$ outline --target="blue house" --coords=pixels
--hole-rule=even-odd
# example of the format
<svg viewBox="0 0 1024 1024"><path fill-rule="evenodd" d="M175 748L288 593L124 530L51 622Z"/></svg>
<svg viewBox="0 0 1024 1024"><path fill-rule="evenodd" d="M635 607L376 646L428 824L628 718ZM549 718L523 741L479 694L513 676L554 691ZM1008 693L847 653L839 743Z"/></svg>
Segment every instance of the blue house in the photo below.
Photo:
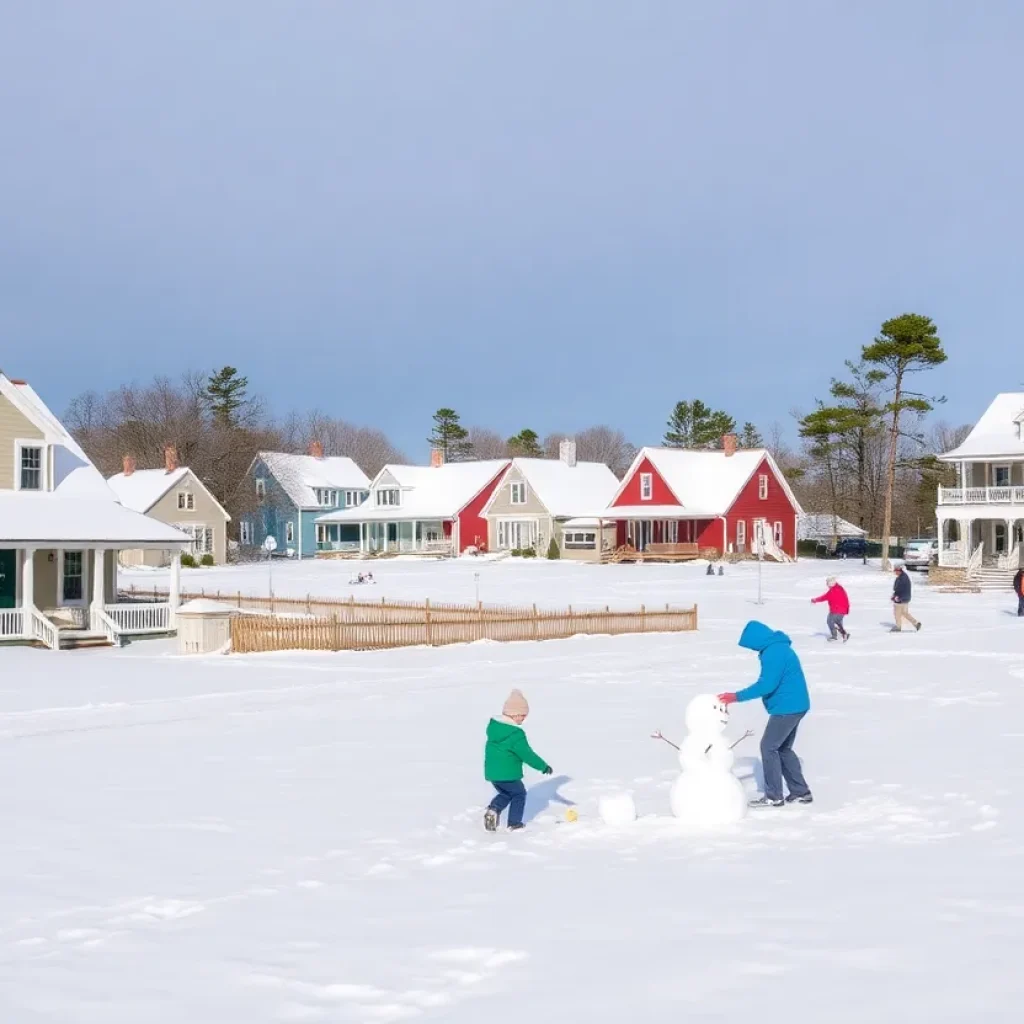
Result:
<svg viewBox="0 0 1024 1024"><path fill-rule="evenodd" d="M239 545L244 550L261 548L268 536L276 538L277 553L299 558L314 556L318 550L334 550L359 541L357 525L337 527L338 536L331 538L323 527L317 527L316 518L326 513L359 506L368 497L370 480L352 459L347 457L324 457L322 445L314 441L307 456L267 451L258 453L241 486L252 489L253 499L251 510L239 517ZM341 531L351 532L352 536L340 536Z"/></svg>

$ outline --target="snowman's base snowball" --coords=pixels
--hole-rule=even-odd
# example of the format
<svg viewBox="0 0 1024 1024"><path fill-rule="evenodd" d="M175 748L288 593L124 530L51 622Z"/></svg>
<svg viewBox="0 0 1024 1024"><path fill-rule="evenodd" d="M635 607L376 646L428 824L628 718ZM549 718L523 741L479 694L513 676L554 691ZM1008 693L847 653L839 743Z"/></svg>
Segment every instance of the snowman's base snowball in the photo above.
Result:
<svg viewBox="0 0 1024 1024"><path fill-rule="evenodd" d="M629 793L604 794L599 798L598 809L599 815L604 823L613 826L622 826L636 821L637 813L634 801Z"/></svg>
<svg viewBox="0 0 1024 1024"><path fill-rule="evenodd" d="M685 824L701 827L714 827L741 821L747 813L748 799L742 784L731 772L711 770L690 770L682 774L673 785L670 794L670 803L673 814Z"/></svg>

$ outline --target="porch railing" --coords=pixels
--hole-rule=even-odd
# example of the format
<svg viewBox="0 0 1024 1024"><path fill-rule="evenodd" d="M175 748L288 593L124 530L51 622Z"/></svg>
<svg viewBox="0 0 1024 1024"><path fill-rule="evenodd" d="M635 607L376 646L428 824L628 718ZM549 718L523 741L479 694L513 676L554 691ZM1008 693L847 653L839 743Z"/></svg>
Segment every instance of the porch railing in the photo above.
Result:
<svg viewBox="0 0 1024 1024"><path fill-rule="evenodd" d="M0 610L0 638L21 638L24 633L24 616L21 608Z"/></svg>
<svg viewBox="0 0 1024 1024"><path fill-rule="evenodd" d="M59 650L60 644L60 630L45 616L35 607L27 609L31 622L31 639L42 643L51 650Z"/></svg>
<svg viewBox="0 0 1024 1024"><path fill-rule="evenodd" d="M966 569L968 577L972 577L983 564L984 550L984 542L978 544L972 553L967 563Z"/></svg>
<svg viewBox="0 0 1024 1024"><path fill-rule="evenodd" d="M1009 552L998 556L997 563L998 568L1002 570L1016 570L1020 565L1020 545L1018 541Z"/></svg>
<svg viewBox="0 0 1024 1024"><path fill-rule="evenodd" d="M116 623L107 613L105 608L93 605L90 609L90 627L93 632L102 633L113 647L121 647L121 640L120 631Z"/></svg>
<svg viewBox="0 0 1024 1024"><path fill-rule="evenodd" d="M103 609L104 613L112 622L119 633L128 635L167 631L171 630L170 621L170 605L166 602L155 602L153 603L124 603L106 605Z"/></svg>
<svg viewBox="0 0 1024 1024"><path fill-rule="evenodd" d="M997 504L1024 505L1024 486L985 487L955 488L938 486L938 505L947 505Z"/></svg>

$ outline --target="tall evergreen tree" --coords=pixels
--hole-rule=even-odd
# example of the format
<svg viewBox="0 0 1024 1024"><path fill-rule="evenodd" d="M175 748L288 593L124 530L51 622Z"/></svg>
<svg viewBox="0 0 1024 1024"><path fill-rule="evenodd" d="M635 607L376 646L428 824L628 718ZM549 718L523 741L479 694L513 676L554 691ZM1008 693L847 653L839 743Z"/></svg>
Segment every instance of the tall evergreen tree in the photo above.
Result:
<svg viewBox="0 0 1024 1024"><path fill-rule="evenodd" d="M898 450L901 437L901 422L905 414L922 415L932 410L934 403L944 399L909 390L907 384L910 375L931 369L945 362L947 357L933 321L926 316L908 313L883 322L879 336L862 350L862 360L878 372L878 383L889 396L884 408L888 421L889 445L886 474L886 490L882 544L884 569L889 568L889 547Z"/></svg>
<svg viewBox="0 0 1024 1024"><path fill-rule="evenodd" d="M469 438L469 431L461 425L459 415L451 408L440 408L433 416L433 426L431 434L427 439L432 448L440 451L446 462L466 461L472 458L473 446Z"/></svg>
<svg viewBox="0 0 1024 1024"><path fill-rule="evenodd" d="M507 444L510 452L515 456L526 458L541 458L545 455L538 434L531 429L525 428L517 434L508 439Z"/></svg>
<svg viewBox="0 0 1024 1024"><path fill-rule="evenodd" d="M678 402L673 410L667 425L668 429L664 437L664 444L668 447L699 449L716 449L721 447L723 435L734 432L736 424L734 418L722 411L712 409L700 400Z"/></svg>
<svg viewBox="0 0 1024 1024"><path fill-rule="evenodd" d="M764 447L764 439L754 424L749 422L745 422L742 427L738 441L740 447L746 449L758 449Z"/></svg>
<svg viewBox="0 0 1024 1024"><path fill-rule="evenodd" d="M237 424L237 412L246 403L247 397L248 379L239 375L236 367L226 366L209 376L204 393L204 397L216 423L222 426L233 427Z"/></svg>

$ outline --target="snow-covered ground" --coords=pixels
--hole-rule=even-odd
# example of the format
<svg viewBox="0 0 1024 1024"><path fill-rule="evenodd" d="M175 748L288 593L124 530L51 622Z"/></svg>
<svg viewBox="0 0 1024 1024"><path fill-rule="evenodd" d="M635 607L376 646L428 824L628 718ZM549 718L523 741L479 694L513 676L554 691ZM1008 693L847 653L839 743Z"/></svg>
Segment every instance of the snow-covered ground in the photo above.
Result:
<svg viewBox="0 0 1024 1024"><path fill-rule="evenodd" d="M484 601L565 604L699 603L700 633L353 654L178 658L166 642L60 655L24 649L0 650L0 869L0 1020L14 1024L258 1024L283 1021L608 1022L962 1022L1018 1020L1022 994L1024 824L1019 811L1024 780L1024 623L1012 616L1012 595L940 596L915 579L921 634L889 635L888 580L871 568L841 566L854 603L849 646L824 644L824 608L809 605L830 565L765 567L765 605L758 608L751 566L709 580L695 567L574 566L544 563L381 564L375 596L473 599L477 570ZM687 833L668 814L668 790L677 768L671 749L648 738L655 727L678 740L687 699L752 681L757 660L735 643L750 616L790 632L804 661L815 704L797 742L817 803L759 814L718 833ZM529 829L517 835L483 833L480 810L490 794L481 777L483 728L512 685L524 689L534 709L526 728L535 746L556 768L551 781L530 775ZM274 566L278 593L346 593L350 565ZM643 818L614 830L594 819L600 793L631 789ZM259 568L190 573L187 578L209 588L259 590ZM733 713L735 736L764 722L760 706L743 705ZM564 821L565 800L577 803L579 822Z"/></svg>

